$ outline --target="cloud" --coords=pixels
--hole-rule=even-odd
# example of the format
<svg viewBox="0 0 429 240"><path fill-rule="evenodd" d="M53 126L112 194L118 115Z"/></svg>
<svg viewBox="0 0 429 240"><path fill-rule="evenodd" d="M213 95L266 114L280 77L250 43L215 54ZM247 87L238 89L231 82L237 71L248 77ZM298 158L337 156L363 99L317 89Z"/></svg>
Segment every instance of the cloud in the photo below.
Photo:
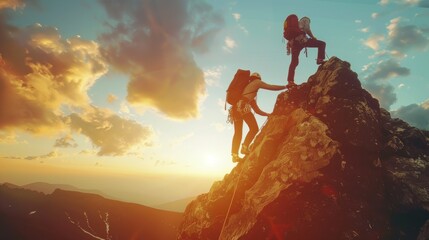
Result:
<svg viewBox="0 0 429 240"><path fill-rule="evenodd" d="M237 21L240 20L241 16L241 14L239 13L234 13L232 14L233 18Z"/></svg>
<svg viewBox="0 0 429 240"><path fill-rule="evenodd" d="M223 66L219 66L208 69L205 69L204 72L204 77L208 86L215 86L219 85L219 80L222 74L222 71L226 68Z"/></svg>
<svg viewBox="0 0 429 240"><path fill-rule="evenodd" d="M382 6L385 6L391 3L395 3L399 5L417 6L424 7L428 4L428 1L426 0L393 0L395 1L389 0L380 0L379 4Z"/></svg>
<svg viewBox="0 0 429 240"><path fill-rule="evenodd" d="M74 113L69 116L67 120L71 128L71 129L88 137L96 147L99 147L98 155L113 155L113 156L126 154L132 147L141 146L148 146L152 145L152 136L153 132L150 127L143 126L136 122L135 121L122 118L106 109L93 108L88 110L81 115Z"/></svg>
<svg viewBox="0 0 429 240"><path fill-rule="evenodd" d="M429 48L429 44L428 29L426 28L411 24L405 24L401 17L397 17L390 20L386 27L387 33L383 34L377 33L372 35L362 43L375 51L379 52L381 47L381 43L385 43L381 53L389 53L392 57L399 58L403 58L407 55L406 53L413 50L418 51L427 51ZM401 1L402 4L406 4L414 6L418 1ZM383 54L377 54L380 56Z"/></svg>
<svg viewBox="0 0 429 240"><path fill-rule="evenodd" d="M420 28L415 25L411 25L401 26L400 23L400 18L395 18L390 21L390 23L387 27L388 31L388 48L399 51L403 52L404 51L411 50L426 51L429 46L429 37L425 36L425 32Z"/></svg>
<svg viewBox="0 0 429 240"><path fill-rule="evenodd" d="M367 33L369 32L369 27L367 27L359 29L360 32Z"/></svg>
<svg viewBox="0 0 429 240"><path fill-rule="evenodd" d="M100 36L100 40L103 45L103 52L105 57L114 67L130 76L127 99L131 104L153 107L169 117L177 119L185 119L194 118L199 115L199 105L206 93L203 72L197 65L193 57L193 53L202 53L207 52L216 35L224 25L224 19L212 7L203 1L181 0L174 1L162 0L139 1L135 0L123 2L104 0L100 0L110 17L110 30Z"/></svg>
<svg viewBox="0 0 429 240"><path fill-rule="evenodd" d="M379 99L381 105L388 109L396 100L396 95L394 91L395 88L386 81L396 77L405 77L411 75L411 70L407 67L401 66L399 60L407 58L410 51L414 51L423 52L429 50L429 40L427 28L422 27L406 21L401 16L390 20L386 26L386 32L382 34L378 32L370 37L362 43L375 51L373 55L369 56L370 59L374 58L383 59L377 63L366 64L362 70L366 75L365 80L367 80L364 84L371 93ZM396 4L401 8L405 8L418 6L423 7L429 3L429 0L380 0L379 3L382 7L391 4ZM393 12L385 12L381 14L377 13L371 15L374 20L382 15L385 17ZM406 85L400 84L397 89L403 88Z"/></svg>
<svg viewBox="0 0 429 240"><path fill-rule="evenodd" d="M1 104L0 113L0 130L11 130L16 129L38 134L53 133L64 127L62 120L62 106L79 107L86 105L90 102L87 92L97 79L106 72L107 68L98 49L98 44L92 41L82 39L78 36L67 39L63 39L56 28L43 26L39 24L35 24L22 29L8 24L5 18L0 18L0 48L2 64L0 66L0 100Z"/></svg>
<svg viewBox="0 0 429 240"><path fill-rule="evenodd" d="M429 99L427 100L421 104L422 107L427 110L429 109Z"/></svg>
<svg viewBox="0 0 429 240"><path fill-rule="evenodd" d="M384 40L385 39L383 35L377 34L375 35L373 35L366 40L365 42L364 40L364 45L365 45L374 50L378 50L380 46L380 42Z"/></svg>
<svg viewBox="0 0 429 240"><path fill-rule="evenodd" d="M60 154L56 151L52 151L48 153L49 154L34 156L28 156L23 159L27 160L42 160L51 158L55 158L59 156Z"/></svg>
<svg viewBox="0 0 429 240"><path fill-rule="evenodd" d="M90 156L89 155L91 156L96 155L97 152L92 149L86 149L79 152L80 155L86 155Z"/></svg>
<svg viewBox="0 0 429 240"><path fill-rule="evenodd" d="M425 8L429 7L429 1L427 0L398 0L399 4L412 6L416 6Z"/></svg>
<svg viewBox="0 0 429 240"><path fill-rule="evenodd" d="M131 111L130 110L129 106L126 101L123 101L120 105L120 113L129 114L130 114Z"/></svg>
<svg viewBox="0 0 429 240"><path fill-rule="evenodd" d="M60 138L55 141L54 147L58 147L65 148L71 147L74 148L78 146L76 142L71 135L67 135L65 136Z"/></svg>
<svg viewBox="0 0 429 240"><path fill-rule="evenodd" d="M3 9L7 8L11 8L15 10L17 8L25 7L23 6L25 5L23 0L1 0L0 3L0 10Z"/></svg>
<svg viewBox="0 0 429 240"><path fill-rule="evenodd" d="M373 82L368 82L368 81L363 83L364 87L379 101L381 107L388 109L396 102L397 98L395 93L394 92L394 88L393 86L389 84Z"/></svg>
<svg viewBox="0 0 429 240"><path fill-rule="evenodd" d="M249 32L246 27L245 27L240 23L239 22L241 18L241 14L239 13L232 13L232 15L235 20L238 24L239 25L237 25L240 30L246 34L250 33Z"/></svg>
<svg viewBox="0 0 429 240"><path fill-rule="evenodd" d="M415 5L420 4L418 3L422 0L399 0L400 3L408 5Z"/></svg>
<svg viewBox="0 0 429 240"><path fill-rule="evenodd" d="M380 5L384 6L388 4L389 2L389 0L380 0L379 3Z"/></svg>
<svg viewBox="0 0 429 240"><path fill-rule="evenodd" d="M113 103L119 98L117 96L113 94L109 94L107 97L107 102L109 103Z"/></svg>
<svg viewBox="0 0 429 240"><path fill-rule="evenodd" d="M396 50L390 50L392 51L384 50L378 50L380 51L376 51L373 55L369 56L369 58L379 58L386 57L390 58L392 57L398 60L406 58L408 55L402 52L400 52Z"/></svg>
<svg viewBox="0 0 429 240"><path fill-rule="evenodd" d="M387 80L396 77L402 76L406 76L410 75L410 69L400 66L400 65L397 61L393 59L388 59L390 60L383 60L377 63L370 64L370 66L366 66L367 71L372 71L372 73L366 77L366 80L371 81L383 80Z"/></svg>
<svg viewBox="0 0 429 240"><path fill-rule="evenodd" d="M16 134L15 133L15 132L10 131L8 132L4 131L0 131L0 144L14 144L18 143ZM23 142L21 143L26 143L24 142Z"/></svg>
<svg viewBox="0 0 429 240"><path fill-rule="evenodd" d="M72 130L87 136L99 150L98 155L119 155L124 154L131 148L150 145L152 130L133 121L122 118L107 110L89 106L91 102L88 92L97 80L107 72L107 64L100 51L98 43L77 36L66 39L62 38L58 29L37 24L23 28L19 28L8 23L6 18L0 13L0 112L0 132L5 132L9 135L22 131L34 134L46 134L55 135ZM76 142L69 135L56 140L55 147L76 147ZM112 94L109 99L114 99Z"/></svg>
<svg viewBox="0 0 429 240"><path fill-rule="evenodd" d="M237 47L237 44L235 40L228 36L227 36L224 41L225 44L224 47L225 50L230 51L234 48Z"/></svg>
<svg viewBox="0 0 429 240"><path fill-rule="evenodd" d="M399 108L397 111L393 111L392 114L393 117L397 117L402 119L407 122L411 125L421 129L428 130L429 130L429 100L427 100L427 101L419 105L420 104L413 104Z"/></svg>

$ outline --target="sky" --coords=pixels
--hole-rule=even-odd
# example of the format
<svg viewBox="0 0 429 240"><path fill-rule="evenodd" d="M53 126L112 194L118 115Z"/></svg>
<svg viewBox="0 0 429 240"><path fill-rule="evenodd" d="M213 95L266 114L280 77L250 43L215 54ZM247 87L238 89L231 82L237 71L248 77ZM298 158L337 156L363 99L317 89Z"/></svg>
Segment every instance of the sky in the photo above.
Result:
<svg viewBox="0 0 429 240"><path fill-rule="evenodd" d="M336 56L350 63L352 68L358 75L363 87L379 100L381 106L416 127L429 130L429 0L269 0L263 1L245 0L126 0L122 1L104 0L0 0L0 182L23 184L40 181L62 184L71 184L82 188L99 189L115 197L145 203L180 199L208 191L213 181L222 179L233 167L230 155L233 126L226 123L227 113L224 109L226 88L238 68L259 72L266 83L285 86L290 58L286 53L283 32L283 20L291 13L311 18L311 30L317 38L326 42L327 57ZM315 62L317 49L308 49L308 56L302 53L295 79L296 84L304 83L317 69ZM261 90L258 95L258 103L265 112L272 111L278 92ZM262 126L267 118L257 116L258 126Z"/></svg>

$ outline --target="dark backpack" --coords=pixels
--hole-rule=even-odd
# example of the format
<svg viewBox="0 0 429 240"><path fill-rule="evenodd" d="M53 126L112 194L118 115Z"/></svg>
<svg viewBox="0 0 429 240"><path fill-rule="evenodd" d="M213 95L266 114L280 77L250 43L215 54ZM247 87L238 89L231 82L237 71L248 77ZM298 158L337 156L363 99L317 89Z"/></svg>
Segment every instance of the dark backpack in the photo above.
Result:
<svg viewBox="0 0 429 240"><path fill-rule="evenodd" d="M285 19L284 24L284 38L288 40L292 40L296 38L298 36L305 33L299 28L299 23L297 15L293 14L291 14Z"/></svg>
<svg viewBox="0 0 429 240"><path fill-rule="evenodd" d="M238 69L227 90L226 101L227 103L231 105L235 105L240 99L242 95L244 88L249 84L250 80L250 70L246 70Z"/></svg>

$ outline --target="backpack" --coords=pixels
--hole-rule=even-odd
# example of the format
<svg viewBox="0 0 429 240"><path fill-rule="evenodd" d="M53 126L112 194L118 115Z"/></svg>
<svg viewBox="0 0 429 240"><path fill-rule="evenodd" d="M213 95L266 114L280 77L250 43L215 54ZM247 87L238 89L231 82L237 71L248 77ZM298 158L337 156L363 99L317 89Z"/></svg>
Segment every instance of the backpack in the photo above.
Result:
<svg viewBox="0 0 429 240"><path fill-rule="evenodd" d="M244 88L249 84L250 80L250 70L246 70L238 69L233 78L227 90L226 98L226 102L231 105L235 105L240 99L242 95Z"/></svg>
<svg viewBox="0 0 429 240"><path fill-rule="evenodd" d="M284 24L284 31L283 35L285 39L289 40L293 40L294 39L298 36L305 33L299 28L299 23L297 15L293 14L291 14L285 19Z"/></svg>

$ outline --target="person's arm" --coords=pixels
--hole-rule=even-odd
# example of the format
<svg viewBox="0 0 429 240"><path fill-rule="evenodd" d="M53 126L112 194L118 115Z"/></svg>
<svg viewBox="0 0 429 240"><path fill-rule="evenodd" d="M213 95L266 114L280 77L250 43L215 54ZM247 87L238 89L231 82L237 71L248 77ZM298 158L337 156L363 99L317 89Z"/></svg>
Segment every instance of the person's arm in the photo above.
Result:
<svg viewBox="0 0 429 240"><path fill-rule="evenodd" d="M262 81L260 81L260 83L259 87L264 89L277 91L278 90L282 90L286 89L286 86L284 85L274 85L268 84Z"/></svg>
<svg viewBox="0 0 429 240"><path fill-rule="evenodd" d="M313 34L310 28L308 28L306 32L310 37L311 38L317 40L317 39Z"/></svg>
<svg viewBox="0 0 429 240"><path fill-rule="evenodd" d="M252 100L250 103L251 106L255 112L256 113L262 116L269 116L269 114L265 112L260 109L256 102L256 100Z"/></svg>

